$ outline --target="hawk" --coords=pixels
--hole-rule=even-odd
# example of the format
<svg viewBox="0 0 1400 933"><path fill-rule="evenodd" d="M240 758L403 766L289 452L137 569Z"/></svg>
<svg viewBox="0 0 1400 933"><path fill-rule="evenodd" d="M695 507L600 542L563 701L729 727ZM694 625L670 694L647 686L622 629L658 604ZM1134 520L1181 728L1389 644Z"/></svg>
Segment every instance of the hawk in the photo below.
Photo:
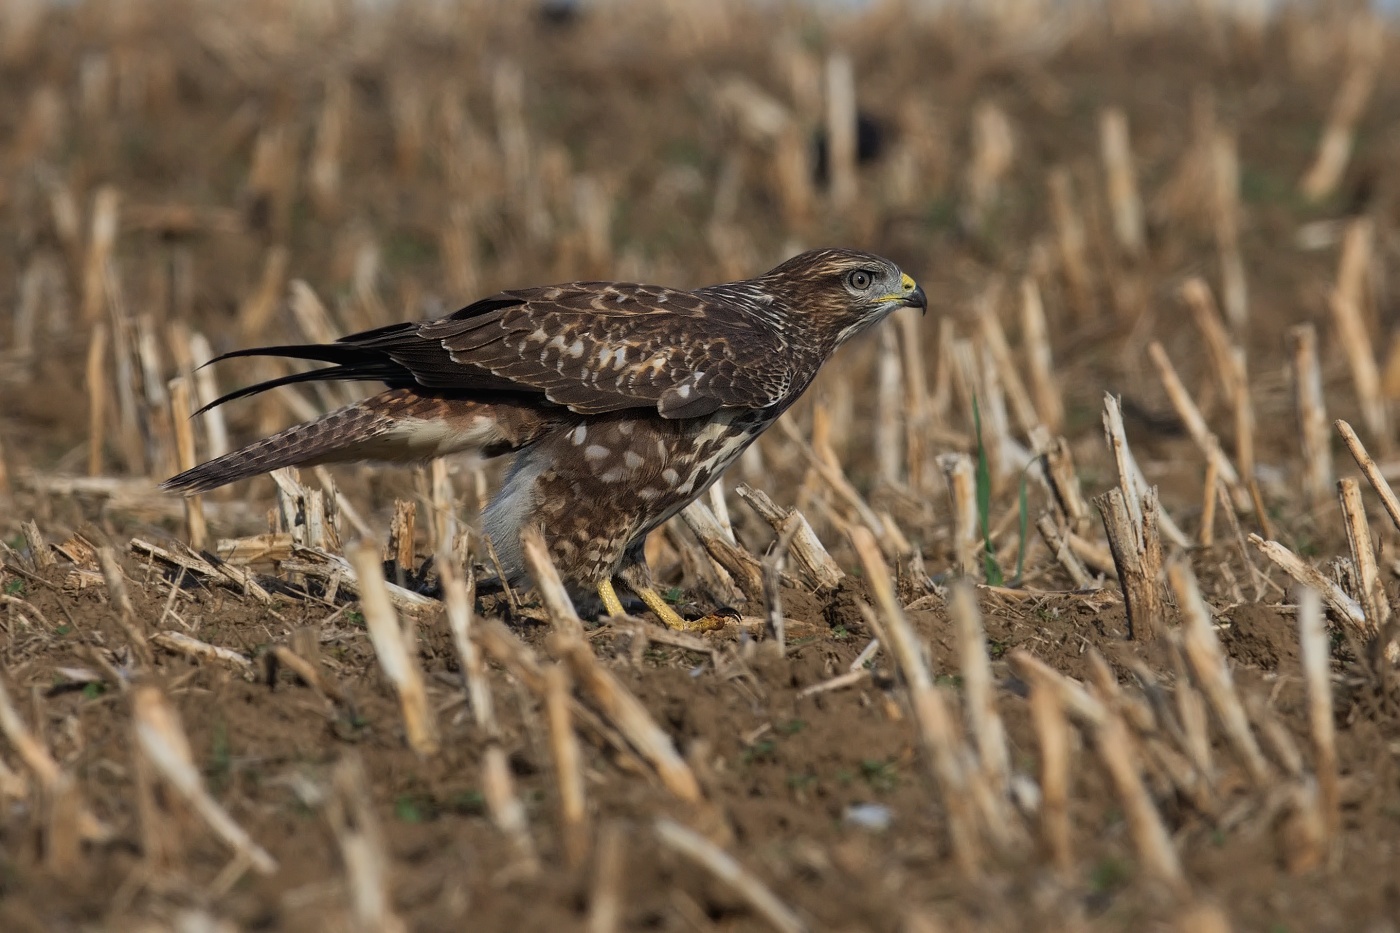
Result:
<svg viewBox="0 0 1400 933"><path fill-rule="evenodd" d="M364 460L414 461L470 450L487 457L516 453L503 485L483 513L483 526L508 580L526 578L519 533L528 525L538 526L565 582L596 591L609 615L623 613L613 580L624 582L668 627L692 627L656 593L642 550L646 535L698 497L749 445L798 399L837 347L901 307L927 308L925 292L890 260L845 248L803 252L759 277L687 291L643 284L581 282L500 292L440 319L389 325L321 345L278 346L234 351L219 358L274 356L333 364L256 384L225 395L209 407L283 385L321 380L382 382L385 391L183 472L162 484L168 490L194 494L281 467Z"/></svg>

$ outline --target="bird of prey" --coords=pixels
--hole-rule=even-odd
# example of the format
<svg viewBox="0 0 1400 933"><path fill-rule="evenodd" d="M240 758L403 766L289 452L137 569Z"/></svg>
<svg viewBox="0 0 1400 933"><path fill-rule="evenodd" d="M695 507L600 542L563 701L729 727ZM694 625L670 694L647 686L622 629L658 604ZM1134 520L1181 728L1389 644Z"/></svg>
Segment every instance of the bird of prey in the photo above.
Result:
<svg viewBox="0 0 1400 933"><path fill-rule="evenodd" d="M670 628L692 627L655 591L642 549L646 535L700 496L749 445L800 397L838 346L901 307L927 308L925 292L891 261L863 252L834 248L804 252L756 278L688 291L642 284L585 282L503 291L437 320L393 324L321 345L280 346L236 351L220 357L273 356L333 364L256 384L223 396L214 405L287 384L321 380L379 381L385 391L178 474L164 483L165 489L193 494L278 468L347 461L414 461L470 450L486 456L516 453L502 487L483 512L483 526L508 581L527 577L519 533L530 524L539 528L566 583L595 590L609 615L624 612L613 583L620 579Z"/></svg>

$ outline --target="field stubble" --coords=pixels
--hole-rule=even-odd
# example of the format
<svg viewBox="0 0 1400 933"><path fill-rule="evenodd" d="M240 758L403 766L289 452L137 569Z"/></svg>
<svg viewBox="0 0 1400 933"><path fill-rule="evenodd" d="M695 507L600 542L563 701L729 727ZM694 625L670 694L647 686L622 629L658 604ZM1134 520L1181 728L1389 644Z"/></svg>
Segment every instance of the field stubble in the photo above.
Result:
<svg viewBox="0 0 1400 933"><path fill-rule="evenodd" d="M1400 62L1390 25L1325 4L1263 20L1113 1L1106 17L1030 3L981 18L886 2L860 14L760 10L758 5L401 5L365 11L337 5L134 0L120 4L7 3L0 12L0 278L14 284L0 331L0 635L0 926L7 930L846 929L1394 930L1400 913L1400 724L1397 650L1393 410L1400 387L1393 295ZM534 565L538 594L494 589L470 528L499 468L455 461L396 471L357 467L283 473L186 502L158 495L153 483L197 460L355 397L342 384L281 391L189 421L188 413L234 385L280 374L264 361L197 369L217 351L318 339L447 310L500 287L610 277L692 286L757 273L801 245L869 247L912 271L932 298L928 319L900 316L831 363L810 394L705 498L648 543L652 566L681 610L740 609L723 632L689 637L631 618L580 621L545 560Z"/></svg>

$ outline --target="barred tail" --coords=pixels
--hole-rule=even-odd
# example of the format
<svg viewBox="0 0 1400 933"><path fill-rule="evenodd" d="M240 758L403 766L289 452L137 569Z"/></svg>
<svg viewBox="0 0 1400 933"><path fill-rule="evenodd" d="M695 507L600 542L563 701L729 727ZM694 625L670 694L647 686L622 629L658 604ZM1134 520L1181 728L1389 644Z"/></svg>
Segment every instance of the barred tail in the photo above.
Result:
<svg viewBox="0 0 1400 933"><path fill-rule="evenodd" d="M284 467L358 461L415 462L469 450L490 458L532 443L557 425L557 419L529 402L507 399L484 401L426 396L405 388L392 389L287 430L179 474L163 482L162 489L187 495L203 492L240 480Z"/></svg>
<svg viewBox="0 0 1400 933"><path fill-rule="evenodd" d="M187 495L205 492L244 479L289 466L303 466L370 458L395 459L384 451L374 452L395 429L395 420L360 403L333 411L312 422L303 423L202 464L172 477L161 484L162 489Z"/></svg>

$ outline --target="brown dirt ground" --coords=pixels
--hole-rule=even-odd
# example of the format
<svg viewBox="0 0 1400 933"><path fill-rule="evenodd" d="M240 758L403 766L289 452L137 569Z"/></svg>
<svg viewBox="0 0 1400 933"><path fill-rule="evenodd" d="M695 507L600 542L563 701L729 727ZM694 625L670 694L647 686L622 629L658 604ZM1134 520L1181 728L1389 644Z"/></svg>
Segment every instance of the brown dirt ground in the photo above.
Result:
<svg viewBox="0 0 1400 933"><path fill-rule="evenodd" d="M173 597L161 571L124 552L131 537L178 538L179 510L36 492L32 476L83 471L89 425L83 363L90 334L77 309L83 278L48 207L53 177L71 187L85 216L97 185L119 186L126 220L116 253L128 305L163 326L179 320L206 333L217 351L297 336L284 309L264 334L241 335L237 317L275 243L347 326L381 322L351 284L355 251L366 236L379 249L378 312L394 319L457 305L438 240L445 205L463 197L453 155L428 146L417 169L397 169L390 100L405 83L458 95L481 151L495 152L492 61L521 64L535 149L606 186L614 207L610 255L589 259L558 200L545 199L557 228L532 242L494 164L468 166L480 288L616 274L618 266L677 285L721 279L734 259L708 235L717 175L740 165L739 274L764 267L790 240L851 242L890 255L915 273L964 335L972 331L974 297L1035 267L1032 245L1051 231L1043 174L1062 163L1085 190L1096 184L1098 109L1114 103L1129 113L1144 192L1162 191L1191 138L1193 100L1206 88L1240 145L1244 250L1255 314L1247 334L1265 495L1280 540L1322 564L1348 551L1333 505L1304 509L1282 333L1301 321L1319 323L1330 414L1355 419L1358 408L1324 303L1337 252L1292 247L1299 224L1363 212L1377 223L1377 335L1396 324L1384 272L1394 268L1400 55L1386 53L1341 192L1316 206L1295 195L1342 71L1324 45L1336 25L1301 18L1274 24L1257 43L1226 29L1219 47L1189 18L1125 36L1082 25L1049 52L1002 39L985 23L903 21L887 11L850 19L737 11L683 25L639 13L553 26L516 10L284 23L274 4L260 4L267 25L166 0L132 4L125 19L90 3L46 11L35 38L6 51L0 69L0 281L18 282L37 256L60 262L70 323L38 329L34 357L0 369L0 441L12 491L0 500L4 554L0 671L22 714L115 837L85 849L76 871L57 875L44 862L45 805L37 791L0 782L0 930L173 929L193 909L245 930L352 929L344 864L321 804L332 766L349 754L363 762L389 860L392 905L411 930L582 928L592 905L593 864L567 868L541 703L498 666L489 672L506 753L544 871L528 877L487 811L480 781L485 737L472 720L442 615L421 618L417 645L444 740L441 754L425 761L407 749L398 707L355 610L282 594L270 610L227 589L189 583ZM852 574L836 593L784 592L793 638L786 658L734 630L708 637L709 654L640 641L631 630L592 626L587 636L602 662L642 701L701 779L706 803L680 804L647 769L601 745L583 742L590 820L625 827L622 930L767 929L741 898L656 842L653 821L669 815L719 842L816 930L1192 929L1187 903L1218 905L1238 930L1396 930L1400 911L1400 710L1360 672L1346 637L1333 639L1342 810L1339 838L1325 866L1293 874L1280 788L1254 788L1215 729L1218 808L1205 813L1152 774L1148 784L1182 860L1191 896L1184 899L1145 877L1114 789L1089 744L1076 742L1071 793L1073 870L1059 877L1032 841L990 858L974 881L955 870L944 807L925 766L905 694L884 651L859 685L803 698L800 691L845 671L868 641L865 584ZM1192 388L1209 385L1208 362L1174 292L1186 274L1217 275L1210 224L1153 213L1150 254L1136 266L1096 253L1098 314L1074 315L1054 268L1042 277L1084 490L1098 494L1114 481L1097 422L1104 390L1129 400L1129 436L1169 511L1193 534L1199 521L1202 460L1175 422L1142 348L1161 339ZM211 793L280 866L272 877L242 872L220 885L230 852L196 819L169 805L185 847L173 863L150 866L142 849L130 703L114 677L75 685L66 669L132 665L127 638L101 585L73 591L67 566L36 570L17 531L30 519L55 543L75 531L118 547L141 625L182 630L256 661L305 629L349 702L329 703L286 671L254 678L157 649L153 667L127 670L172 700ZM845 215L821 208L802 230L785 229L762 158L736 140L707 104L713 79L740 74L786 102L791 86L768 35L808 51L851 50L863 104L890 130L885 153L862 170L863 201ZM1178 676L1170 652L1129 643L1118 589L1076 594L1043 550L1030 552L1024 592L979 594L1014 772L1033 779L1040 759L1024 693L1004 657L1019 648L1086 682L1093 648L1107 657L1127 690L1137 659L1170 691ZM1294 618L1277 571L1256 596L1241 553L1228 536L1190 554L1241 692L1264 707L1314 766ZM328 82L343 76L353 98L341 205L322 217L297 194L284 228L261 226L246 189L256 131L286 125L305 159ZM833 443L858 489L887 506L937 577L953 560L942 489L917 502L879 487L869 448L873 341L834 365L813 395L855 410ZM958 224L972 107L988 100L1001 106L1016 130L1016 157L994 218L979 232ZM422 492L422 474L344 468L336 480L378 530L396 498ZM947 698L961 697L957 640L938 598L909 613ZM762 441L766 475L742 477L791 505L806 465L781 436ZM162 235L132 220L161 204L230 212L234 227ZM248 506L212 528L217 537L260 532L272 485L257 480L214 502ZM231 431L244 440L286 412L252 405L229 411ZM674 562L657 570L699 610L711 597ZM111 100L83 111L79 80L110 68ZM760 554L772 536L734 502L739 537ZM52 139L32 129L48 90L66 115ZM834 524L813 519L844 569L858 565ZM917 169L912 195L890 202L900 153ZM1387 574L1397 536L1369 500ZM851 822L851 807L883 806L889 825L875 830ZM527 644L548 655L546 626L510 619ZM1218 402L1206 412L1228 449L1233 443L1230 413ZM1016 510L1014 483L998 488L993 517ZM103 472L130 475L125 455L110 442ZM0 762L20 772L19 755L0 742ZM176 296L181 267L192 270L188 298ZM1109 279L1137 290L1116 301Z"/></svg>

